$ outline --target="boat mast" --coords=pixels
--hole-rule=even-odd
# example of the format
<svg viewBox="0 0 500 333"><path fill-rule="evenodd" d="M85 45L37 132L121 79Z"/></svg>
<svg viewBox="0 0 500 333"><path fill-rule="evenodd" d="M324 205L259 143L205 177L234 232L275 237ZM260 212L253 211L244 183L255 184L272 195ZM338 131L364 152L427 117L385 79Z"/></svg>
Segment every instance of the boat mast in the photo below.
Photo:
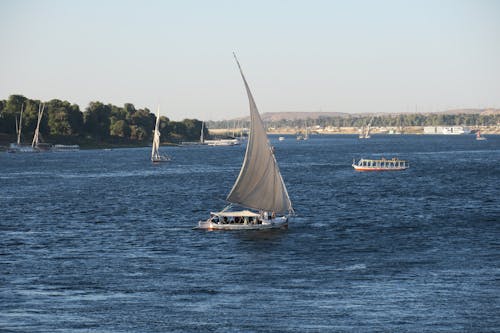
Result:
<svg viewBox="0 0 500 333"><path fill-rule="evenodd" d="M24 105L24 103L23 102L21 109L21 111L19 119L19 125L17 133L17 145L19 145L21 144L21 140L22 124L22 117ZM16 119L16 125L17 123L17 117Z"/></svg>
<svg viewBox="0 0 500 333"><path fill-rule="evenodd" d="M34 148L35 147L39 144L39 129L41 121L41 119L43 115L44 108L44 104L39 104L38 117L37 124L34 135L32 143L32 147Z"/></svg>
<svg viewBox="0 0 500 333"><path fill-rule="evenodd" d="M204 142L204 121L202 121L201 132L200 139L200 143L203 144Z"/></svg>

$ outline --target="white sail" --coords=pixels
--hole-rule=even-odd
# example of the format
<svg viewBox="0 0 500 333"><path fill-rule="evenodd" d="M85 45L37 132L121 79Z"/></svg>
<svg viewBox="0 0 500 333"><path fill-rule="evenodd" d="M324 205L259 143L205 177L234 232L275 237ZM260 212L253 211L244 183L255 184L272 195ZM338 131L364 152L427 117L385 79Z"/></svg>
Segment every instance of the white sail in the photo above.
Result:
<svg viewBox="0 0 500 333"><path fill-rule="evenodd" d="M265 129L249 87L236 56L235 57L236 61L242 77L245 86L249 101L250 111L251 127L244 160L240 173L232 189L227 198L227 201L246 207L264 211L272 211L278 213L287 212L293 212L293 208L271 147L269 143Z"/></svg>
<svg viewBox="0 0 500 333"><path fill-rule="evenodd" d="M21 143L22 124L22 119L24 104L23 102L21 109L21 111L19 119L19 124L17 130L17 145L20 145ZM16 120L16 124L17 126L17 122Z"/></svg>
<svg viewBox="0 0 500 333"><path fill-rule="evenodd" d="M203 144L204 142L204 122L202 121L201 133L200 138L200 143Z"/></svg>
<svg viewBox="0 0 500 333"><path fill-rule="evenodd" d="M32 143L32 147L35 148L39 143L39 131L40 123L43 115L44 107L44 103L42 106L41 104L39 105L38 116L37 125L35 129L34 135Z"/></svg>
<svg viewBox="0 0 500 333"><path fill-rule="evenodd" d="M160 136L159 125L160 121L159 106L157 109L157 114L154 132L153 139L152 149L151 158L154 162L154 160L158 160L161 158L159 152L160 140Z"/></svg>

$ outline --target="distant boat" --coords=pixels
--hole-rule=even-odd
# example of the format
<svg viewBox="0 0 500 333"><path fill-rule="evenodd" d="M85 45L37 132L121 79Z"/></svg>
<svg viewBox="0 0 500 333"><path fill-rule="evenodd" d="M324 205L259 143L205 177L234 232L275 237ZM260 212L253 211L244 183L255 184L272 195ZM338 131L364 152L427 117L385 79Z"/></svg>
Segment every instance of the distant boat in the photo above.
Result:
<svg viewBox="0 0 500 333"><path fill-rule="evenodd" d="M47 143L42 143L40 139L40 128L41 118L42 120L45 105L40 103L38 113L37 125L35 129L34 136L32 142L32 148L39 151L47 151L51 150L52 145Z"/></svg>
<svg viewBox="0 0 500 333"><path fill-rule="evenodd" d="M159 153L160 141L160 137L161 135L159 129L160 120L159 107L157 109L157 114L154 132L153 136L153 140L151 157L151 161L154 163L165 162L170 160L170 157L166 155L162 155Z"/></svg>
<svg viewBox="0 0 500 333"><path fill-rule="evenodd" d="M482 136L481 135L480 131L477 131L476 136L476 140L480 141L484 141L487 140L486 137Z"/></svg>
<svg viewBox="0 0 500 333"><path fill-rule="evenodd" d="M227 139L220 139L208 140L204 140L205 144L209 146L229 146L240 145L241 143L238 139L234 138L229 138Z"/></svg>
<svg viewBox="0 0 500 333"><path fill-rule="evenodd" d="M277 139L280 141L284 141L285 139L285 137L283 136L281 136Z"/></svg>
<svg viewBox="0 0 500 333"><path fill-rule="evenodd" d="M195 141L185 141L181 142L181 146L194 146L207 145L206 141L204 138L204 121L202 121L201 131L200 136L200 140L199 142Z"/></svg>
<svg viewBox="0 0 500 333"><path fill-rule="evenodd" d="M400 171L405 170L409 168L409 162L395 158L388 160L383 158L378 160L376 159L361 159L356 163L354 159L352 165L356 171Z"/></svg>
<svg viewBox="0 0 500 333"><path fill-rule="evenodd" d="M304 135L301 134L303 133L298 133L296 137L297 140L299 141L304 140L308 140L309 138L309 134L307 124L307 122L305 122L305 128Z"/></svg>
<svg viewBox="0 0 500 333"><path fill-rule="evenodd" d="M230 205L219 212L211 213L210 218L205 221L199 221L197 229L216 230L253 230L287 228L290 216L293 212L293 208L272 149L269 143L265 129L249 87L238 61L235 56L238 67L245 86L250 106L251 126L244 161L237 179L227 198ZM233 204L246 208L242 210L233 210Z"/></svg>
<svg viewBox="0 0 500 333"><path fill-rule="evenodd" d="M367 139L371 138L370 132L371 128L372 120L373 122L373 117L372 117L369 122L367 126L363 126L361 129L359 136L360 139Z"/></svg>
<svg viewBox="0 0 500 333"><path fill-rule="evenodd" d="M15 117L16 122L17 142L15 143L11 143L8 149L7 150L8 153L34 153L39 151L39 150L32 146L24 145L21 143L22 131L22 119L24 107L24 102L21 106L21 113L20 111L19 122L16 116L16 119ZM40 120L40 115L39 113L39 118L38 123ZM37 133L36 130L35 133Z"/></svg>
<svg viewBox="0 0 500 333"><path fill-rule="evenodd" d="M52 147L52 151L57 152L65 152L74 151L78 151L80 150L80 146L78 145L70 145L56 144ZM106 149L103 150L112 150L108 148Z"/></svg>

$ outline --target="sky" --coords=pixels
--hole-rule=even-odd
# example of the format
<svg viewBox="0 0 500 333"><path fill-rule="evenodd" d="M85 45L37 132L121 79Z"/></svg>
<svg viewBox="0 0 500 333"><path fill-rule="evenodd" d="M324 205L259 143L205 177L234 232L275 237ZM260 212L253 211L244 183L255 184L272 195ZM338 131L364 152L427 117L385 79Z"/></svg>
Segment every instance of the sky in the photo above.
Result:
<svg viewBox="0 0 500 333"><path fill-rule="evenodd" d="M458 108L500 107L500 1L464 0L294 1L257 0L237 1L182 1L0 0L0 100L19 93L31 99L49 100L55 98L78 104L83 111L92 100L119 105L132 102L137 108L161 109L161 114L175 120L190 118L209 120L229 119L248 115L248 100L232 54L236 52L253 93L260 112L325 111L357 113L364 112L427 112Z"/></svg>

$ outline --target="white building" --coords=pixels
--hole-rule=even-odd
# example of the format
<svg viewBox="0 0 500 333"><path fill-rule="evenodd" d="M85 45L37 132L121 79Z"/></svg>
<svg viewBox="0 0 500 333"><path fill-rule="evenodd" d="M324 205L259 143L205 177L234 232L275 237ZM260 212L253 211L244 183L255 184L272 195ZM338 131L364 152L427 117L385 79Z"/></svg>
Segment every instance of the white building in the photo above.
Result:
<svg viewBox="0 0 500 333"><path fill-rule="evenodd" d="M468 134L470 133L470 129L468 127L464 126L425 126L424 129L424 134L432 134L453 135L457 135Z"/></svg>

